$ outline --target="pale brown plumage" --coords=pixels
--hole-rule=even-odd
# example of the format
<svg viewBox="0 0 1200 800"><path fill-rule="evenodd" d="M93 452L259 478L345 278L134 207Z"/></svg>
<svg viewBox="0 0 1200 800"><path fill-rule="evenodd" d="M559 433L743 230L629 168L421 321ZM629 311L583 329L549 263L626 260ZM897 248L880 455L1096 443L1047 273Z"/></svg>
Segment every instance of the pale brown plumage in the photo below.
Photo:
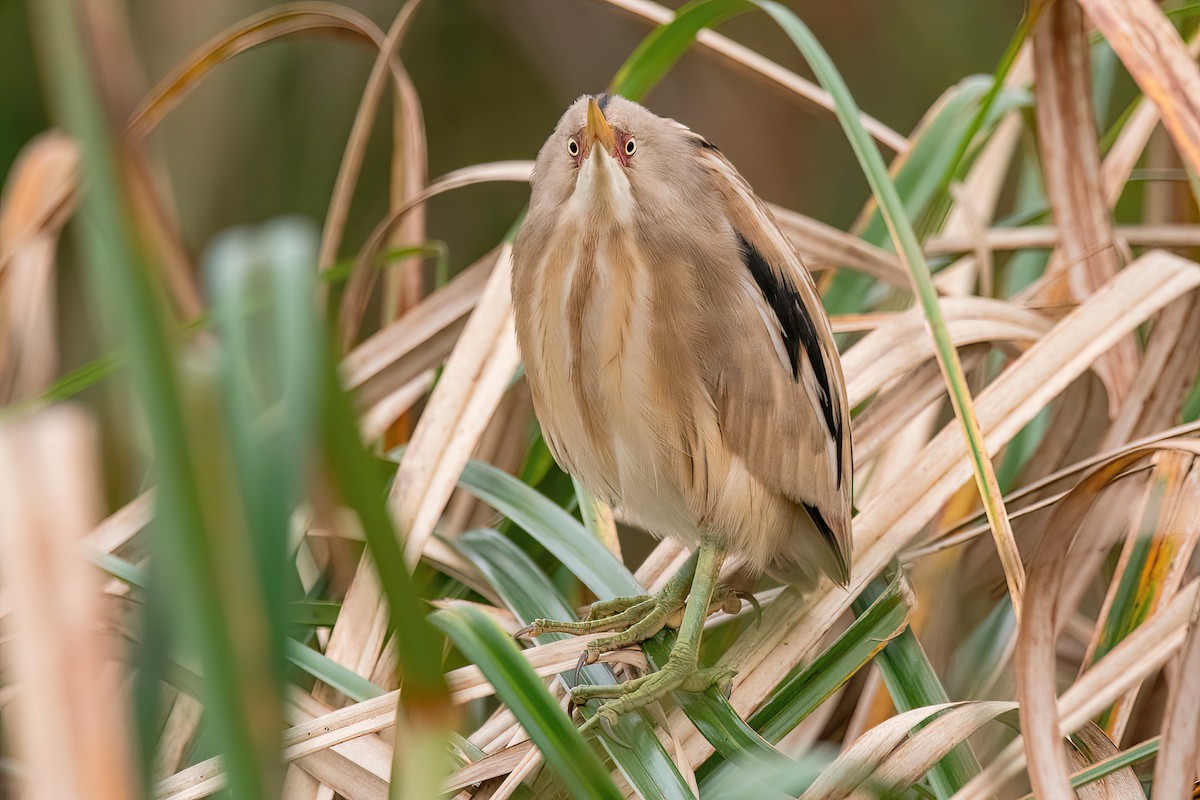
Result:
<svg viewBox="0 0 1200 800"><path fill-rule="evenodd" d="M623 98L581 98L568 110L539 154L532 178L532 200L514 249L513 294L518 339L544 438L561 466L652 534L681 538L696 550L655 597L617 598L596 605L584 621L535 620L516 635L612 633L587 643L579 664L594 663L600 654L644 641L668 625L680 627L668 660L657 672L618 686L574 685L571 699L577 706L604 699L592 718L610 729L620 716L680 690L730 689L733 670L721 664L703 669L698 662L704 619L712 607L737 608L742 601L717 584L723 565L753 576L765 571L806 586L824 573L845 584L849 576L851 468L848 407L837 353L813 283L762 202L715 147L690 130Z"/></svg>
<svg viewBox="0 0 1200 800"><path fill-rule="evenodd" d="M591 113L605 119L588 121L589 97L580 98L569 108L537 157L529 211L515 245L513 284L517 334L543 435L559 464L632 520L656 535L678 537L694 545L706 530L726 543L730 560L751 574L766 570L783 579L809 585L821 570L843 584L849 575L851 470L849 414L839 358L813 282L765 206L722 154L701 136L624 98L600 96Z"/></svg>

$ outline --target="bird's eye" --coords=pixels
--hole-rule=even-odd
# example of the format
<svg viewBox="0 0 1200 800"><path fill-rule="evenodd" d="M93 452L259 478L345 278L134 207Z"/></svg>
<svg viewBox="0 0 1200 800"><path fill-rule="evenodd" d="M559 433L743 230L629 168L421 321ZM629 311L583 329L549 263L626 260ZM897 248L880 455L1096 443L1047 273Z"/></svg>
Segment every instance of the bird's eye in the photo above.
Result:
<svg viewBox="0 0 1200 800"><path fill-rule="evenodd" d="M568 139L567 148L568 152L571 157L577 157L580 151L579 144L574 138Z"/></svg>
<svg viewBox="0 0 1200 800"><path fill-rule="evenodd" d="M624 148L627 156L632 156L636 151L637 147L635 139L631 137L627 141Z"/></svg>

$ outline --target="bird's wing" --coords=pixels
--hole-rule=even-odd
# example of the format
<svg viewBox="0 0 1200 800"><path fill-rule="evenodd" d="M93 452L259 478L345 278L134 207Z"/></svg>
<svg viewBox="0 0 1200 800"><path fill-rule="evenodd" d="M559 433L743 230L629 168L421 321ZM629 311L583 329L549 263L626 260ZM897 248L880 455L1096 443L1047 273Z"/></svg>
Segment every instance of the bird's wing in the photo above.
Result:
<svg viewBox="0 0 1200 800"><path fill-rule="evenodd" d="M831 577L843 583L849 579L852 464L849 409L841 367L831 329L812 279L764 204L720 152L703 140L702 156L710 166L736 238L736 273L743 289L733 295L738 306L730 312L760 316L765 334L748 337L719 337L708 367L710 390L718 411L724 441L757 479L802 506L829 547L828 554L810 554Z"/></svg>

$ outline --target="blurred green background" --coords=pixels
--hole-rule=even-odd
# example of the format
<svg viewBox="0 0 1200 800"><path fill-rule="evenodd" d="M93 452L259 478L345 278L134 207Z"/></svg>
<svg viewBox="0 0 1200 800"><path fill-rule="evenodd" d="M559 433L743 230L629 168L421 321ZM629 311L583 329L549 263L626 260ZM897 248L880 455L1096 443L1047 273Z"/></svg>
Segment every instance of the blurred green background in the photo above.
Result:
<svg viewBox="0 0 1200 800"><path fill-rule="evenodd" d="M323 219L340 156L373 55L366 48L344 41L295 37L249 52L224 65L173 113L152 139L166 160L188 242L198 250L215 231L292 212ZM426 0L401 53L424 103L431 177L479 161L532 158L564 107L577 95L602 88L650 27L591 0ZM950 81L973 73L990 72L1017 24L1023 5L1009 0L788 0L830 51L863 108L903 134L907 134ZM702 54L690 52L647 99L653 109L691 125L719 144L763 196L844 228L866 199L866 184L832 115L800 106L732 72ZM236 21L274 5L268 0L127 0L126 7L144 89L160 79L200 44ZM48 124L29 33L26 0L0 0L0 174L6 174L20 146ZM523 186L478 187L435 201L430 210L430 237L449 241L454 265L462 265L493 244L526 199ZM348 232L346 249L357 247L386 207L387 136L381 126L374 138ZM765 15L748 15L723 27L723 32L787 66L806 74L801 57ZM388 28L400 0L349 0L345 4Z"/></svg>
<svg viewBox="0 0 1200 800"><path fill-rule="evenodd" d="M214 234L235 225L257 223L286 214L302 214L321 226L354 115L376 51L356 42L306 34L263 45L217 67L155 131L146 144L181 219L183 236L195 264ZM593 0L424 0L400 52L423 103L431 178L480 161L532 159L564 109L576 96L602 89L652 26ZM700 51L692 51L652 91L646 101L656 112L681 120L716 142L764 197L847 230L870 192L834 115L758 84ZM835 60L863 109L904 135L947 88L970 74L991 73L1018 23L1023 4L998 0L837 0L786 0L803 17ZM108 32L134 64L128 109L202 44L249 16L277 6L269 0L112 0L111 6L123 8L127 29ZM0 0L0 175L5 177L22 146L48 125L43 81L31 43L30 0ZM526 186L509 183L473 186L435 199L429 206L428 239L447 242L452 271L472 262L499 241L528 198ZM75 236L67 235L58 265L61 368L79 368L107 351L75 254ZM391 113L379 113L342 246L343 257L355 253L387 208ZM748 14L722 26L721 31L778 63L812 77L800 54L766 14ZM128 453L105 470L114 501L139 484L138 458ZM388 28L401 5L400 0L349 0L341 4ZM127 420L127 397L102 388L84 393L114 424Z"/></svg>

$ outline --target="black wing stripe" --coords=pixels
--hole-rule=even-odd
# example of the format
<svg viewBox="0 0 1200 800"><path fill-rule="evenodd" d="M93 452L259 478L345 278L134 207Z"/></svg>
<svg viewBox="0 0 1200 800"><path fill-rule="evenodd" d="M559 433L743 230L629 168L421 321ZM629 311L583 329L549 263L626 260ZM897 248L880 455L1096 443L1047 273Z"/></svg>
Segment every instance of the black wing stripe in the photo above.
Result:
<svg viewBox="0 0 1200 800"><path fill-rule="evenodd" d="M797 290L781 275L771 268L758 250L739 233L738 240L744 262L779 322L783 341L790 363L794 380L799 381L800 367L799 351L802 345L817 382L819 400L827 428L835 444L837 464L836 475L840 486L842 471L842 424L834 404L834 396L829 383L828 372L818 340L814 323L807 311Z"/></svg>
<svg viewBox="0 0 1200 800"><path fill-rule="evenodd" d="M841 584L845 585L849 578L849 566L839 545L836 536L818 508L805 502L803 505L806 511L822 536L829 544L835 556L839 569L839 574L837 578Z"/></svg>

